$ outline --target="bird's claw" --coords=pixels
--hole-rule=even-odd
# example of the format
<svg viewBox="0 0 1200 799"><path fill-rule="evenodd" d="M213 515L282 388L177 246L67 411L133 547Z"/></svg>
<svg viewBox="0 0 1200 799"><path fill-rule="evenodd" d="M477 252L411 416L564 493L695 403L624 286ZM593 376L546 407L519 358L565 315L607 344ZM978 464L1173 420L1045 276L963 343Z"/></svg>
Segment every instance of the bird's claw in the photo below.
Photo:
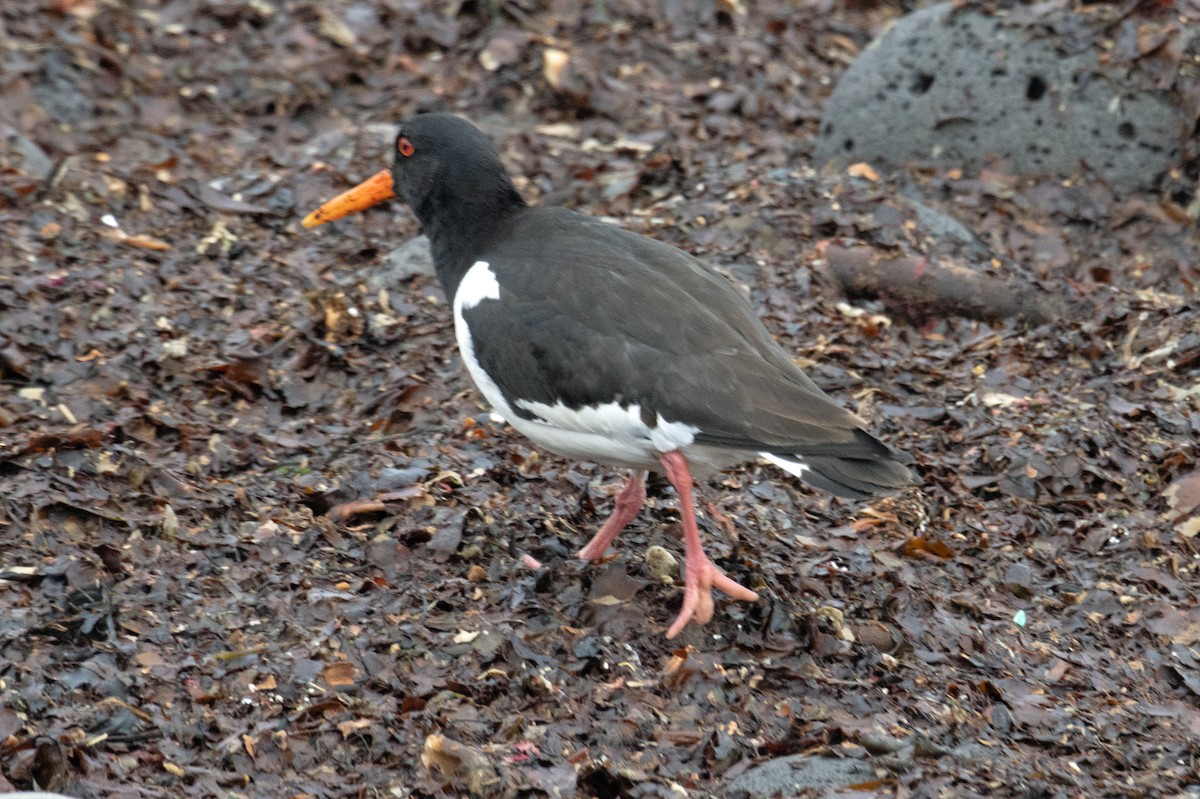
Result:
<svg viewBox="0 0 1200 799"><path fill-rule="evenodd" d="M703 554L699 563L693 563L690 558L686 568L686 578L683 602L680 612L668 630L666 637L671 640L693 619L699 624L706 624L714 614L713 588L736 600L754 602L759 598L757 594L727 576Z"/></svg>

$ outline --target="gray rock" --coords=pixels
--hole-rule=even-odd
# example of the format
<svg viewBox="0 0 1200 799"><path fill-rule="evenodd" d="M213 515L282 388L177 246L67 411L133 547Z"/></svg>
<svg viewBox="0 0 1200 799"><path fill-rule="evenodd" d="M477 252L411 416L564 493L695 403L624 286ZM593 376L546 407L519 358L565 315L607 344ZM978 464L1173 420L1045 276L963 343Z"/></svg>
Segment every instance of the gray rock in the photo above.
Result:
<svg viewBox="0 0 1200 799"><path fill-rule="evenodd" d="M1147 90L1126 68L1101 68L1099 47L1086 46L1070 53L1059 50L1060 38L1034 27L946 3L909 13L865 50L844 74L827 103L814 156L818 163L864 160L895 164L914 159L937 158L974 168L983 165L990 156L1003 156L1017 173L1070 176L1084 164L1116 188L1140 190L1154 189L1165 172L1181 163L1183 144L1191 128L1183 105L1170 90Z"/></svg>
<svg viewBox="0 0 1200 799"><path fill-rule="evenodd" d="M1034 580L1031 567L1025 563L1014 563L1008 567L1003 579L1004 586L1015 596L1021 598L1030 598L1033 594L1033 584Z"/></svg>
<svg viewBox="0 0 1200 799"><path fill-rule="evenodd" d="M384 264L368 273L367 286L373 291L383 288L394 290L397 285L415 275L431 275L436 274L428 238L423 235L419 235L398 247L389 254Z"/></svg>
<svg viewBox="0 0 1200 799"><path fill-rule="evenodd" d="M374 123L351 129L342 127L322 132L304 144L299 150L299 162L307 164L317 160L338 162L368 169L375 163L381 168L391 162L391 149L398 130L394 124Z"/></svg>
<svg viewBox="0 0 1200 799"><path fill-rule="evenodd" d="M31 93L37 102L54 120L71 124L79 122L92 116L95 112L95 104L88 89L89 81L84 77L83 68L76 63L74 57L66 50L52 47L39 55L41 71Z"/></svg>
<svg viewBox="0 0 1200 799"><path fill-rule="evenodd" d="M14 128L0 123L0 165L10 169L14 169L39 181L44 181L50 176L54 163L38 144Z"/></svg>
<svg viewBox="0 0 1200 799"><path fill-rule="evenodd" d="M901 200L916 212L918 224L934 239L956 243L974 249L983 247L982 242L962 223L944 211L930 206L909 197L902 197Z"/></svg>
<svg viewBox="0 0 1200 799"><path fill-rule="evenodd" d="M793 755L768 761L749 770L731 780L726 787L726 796L731 799L790 796L804 789L818 788L839 788L875 780L877 776L874 769L862 761L800 755Z"/></svg>

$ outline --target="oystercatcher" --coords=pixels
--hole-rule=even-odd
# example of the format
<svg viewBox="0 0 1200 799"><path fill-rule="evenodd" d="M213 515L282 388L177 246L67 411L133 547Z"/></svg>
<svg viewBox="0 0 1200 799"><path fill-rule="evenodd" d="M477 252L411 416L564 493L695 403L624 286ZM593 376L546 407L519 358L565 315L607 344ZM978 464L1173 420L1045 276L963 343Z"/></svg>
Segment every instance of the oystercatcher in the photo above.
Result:
<svg viewBox="0 0 1200 799"><path fill-rule="evenodd" d="M677 492L686 544L685 587L681 610L666 634L672 639L692 618L703 625L713 615L713 587L738 600L757 601L757 594L726 576L704 553L692 500L693 475L706 475L758 457L839 496L859 499L911 484L910 458L867 434L864 421L835 403L793 363L730 283L694 257L674 247L569 210L526 205L488 138L470 123L450 114L425 114L405 120L396 133L394 165L329 202L303 220L305 228L322 224L397 196L413 209L430 240L437 274L452 305L457 340L465 366L483 396L506 421L541 447L560 455L634 470L615 500L614 512L578 556L595 562L643 506L646 470L663 471Z"/></svg>

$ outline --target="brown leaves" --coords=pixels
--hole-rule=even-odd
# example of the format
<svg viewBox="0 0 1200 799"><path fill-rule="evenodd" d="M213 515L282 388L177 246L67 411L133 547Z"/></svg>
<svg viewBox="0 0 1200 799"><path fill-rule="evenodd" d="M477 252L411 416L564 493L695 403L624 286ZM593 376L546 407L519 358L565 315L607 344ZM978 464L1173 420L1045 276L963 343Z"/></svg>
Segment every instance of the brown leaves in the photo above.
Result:
<svg viewBox="0 0 1200 799"><path fill-rule="evenodd" d="M421 761L424 766L450 779L456 784L465 786L473 795L490 795L500 783L500 777L483 752L475 747L460 743L441 734L434 734L427 737L421 755Z"/></svg>
<svg viewBox="0 0 1200 799"><path fill-rule="evenodd" d="M373 722L369 719L361 719L348 720L340 722L336 725L343 738L348 738L366 729L370 728Z"/></svg>
<svg viewBox="0 0 1200 799"><path fill-rule="evenodd" d="M1166 516L1168 522L1174 522L1174 529L1186 538L1195 538L1200 532L1200 492L1200 471L1183 476L1169 485L1164 492L1164 497L1167 501L1169 510Z"/></svg>
<svg viewBox="0 0 1200 799"><path fill-rule="evenodd" d="M925 164L903 176L812 174L805 165L831 72L867 43L877 19L838 6L802 18L788 3L684 3L668 13L650 2L304 4L175 0L141 16L133 4L84 2L85 15L7 13L0 65L0 409L0 792L62 778L66 795L122 795L122 787L155 786L174 796L466 795L470 790L535 797L725 795L738 775L775 776L786 795L799 777L870 786L887 756L889 791L910 796L986 784L999 799L1018 791L1103 796L1114 772L1130 796L1185 792L1200 724L1193 541L1172 528L1194 520L1200 320L1190 294L1200 283L1188 169L1153 196L1122 197L1084 181L1040 183ZM923 480L916 497L849 503L754 466L700 482L703 537L723 568L748 568L761 605L724 607L688 650L670 650L656 631L678 611L674 497L660 485L600 568L571 557L611 510L613 471L540 452L490 415L461 368L447 302L429 269L394 268L387 254L419 229L398 205L362 215L318 236L298 236L296 210L387 165L397 114L447 107L486 126L531 203L563 205L675 243L736 278L784 349L887 442L917 455ZM906 324L902 299L839 305L806 255L821 238L887 259L963 264L983 276L1094 305L1032 329L939 317ZM1156 64L1180 43L1133 24L1114 46ZM910 721L950 753L921 763Z"/></svg>
<svg viewBox="0 0 1200 799"><path fill-rule="evenodd" d="M79 426L69 431L61 433L36 433L29 436L27 447L29 452L43 452L59 449L96 449L102 445L106 437L105 431Z"/></svg>
<svg viewBox="0 0 1200 799"><path fill-rule="evenodd" d="M1200 643L1200 609L1194 608L1182 611L1174 606L1170 605L1164 605L1159 608L1158 615L1147 622L1148 629L1155 634L1168 638L1172 643L1184 646L1193 646Z"/></svg>
<svg viewBox="0 0 1200 799"><path fill-rule="evenodd" d="M167 242L145 234L129 234L119 228L101 230L101 235L115 242L138 248L155 251L166 251L171 249L171 245Z"/></svg>
<svg viewBox="0 0 1200 799"><path fill-rule="evenodd" d="M343 343L360 338L365 329L365 322L362 312L343 291L316 293L311 299L314 310L318 311L324 332L324 340L330 343Z"/></svg>
<svg viewBox="0 0 1200 799"><path fill-rule="evenodd" d="M353 685L359 679L360 673L356 665L347 661L337 661L326 666L321 673L321 677L329 686L337 688Z"/></svg>
<svg viewBox="0 0 1200 799"><path fill-rule="evenodd" d="M901 553L909 557L923 557L927 555L932 555L938 558L947 559L954 557L954 551L943 542L919 537L911 537L900 548Z"/></svg>

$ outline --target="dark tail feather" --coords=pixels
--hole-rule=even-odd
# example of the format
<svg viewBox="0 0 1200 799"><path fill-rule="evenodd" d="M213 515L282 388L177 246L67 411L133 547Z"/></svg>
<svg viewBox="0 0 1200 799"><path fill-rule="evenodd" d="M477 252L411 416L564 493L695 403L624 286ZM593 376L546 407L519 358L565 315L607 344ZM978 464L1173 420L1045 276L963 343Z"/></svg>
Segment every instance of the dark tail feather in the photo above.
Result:
<svg viewBox="0 0 1200 799"><path fill-rule="evenodd" d="M914 482L914 475L905 465L914 461L910 456L889 447L863 431L857 431L856 441L848 444L822 446L815 451L792 454L760 453L764 458L813 486L827 490L838 496L851 499L863 499L910 485Z"/></svg>
<svg viewBox="0 0 1200 799"><path fill-rule="evenodd" d="M814 486L825 489L839 496L854 499L864 499L877 494L886 493L913 483L913 476L910 470L896 461L865 461L820 457L806 460L811 469L803 478Z"/></svg>

